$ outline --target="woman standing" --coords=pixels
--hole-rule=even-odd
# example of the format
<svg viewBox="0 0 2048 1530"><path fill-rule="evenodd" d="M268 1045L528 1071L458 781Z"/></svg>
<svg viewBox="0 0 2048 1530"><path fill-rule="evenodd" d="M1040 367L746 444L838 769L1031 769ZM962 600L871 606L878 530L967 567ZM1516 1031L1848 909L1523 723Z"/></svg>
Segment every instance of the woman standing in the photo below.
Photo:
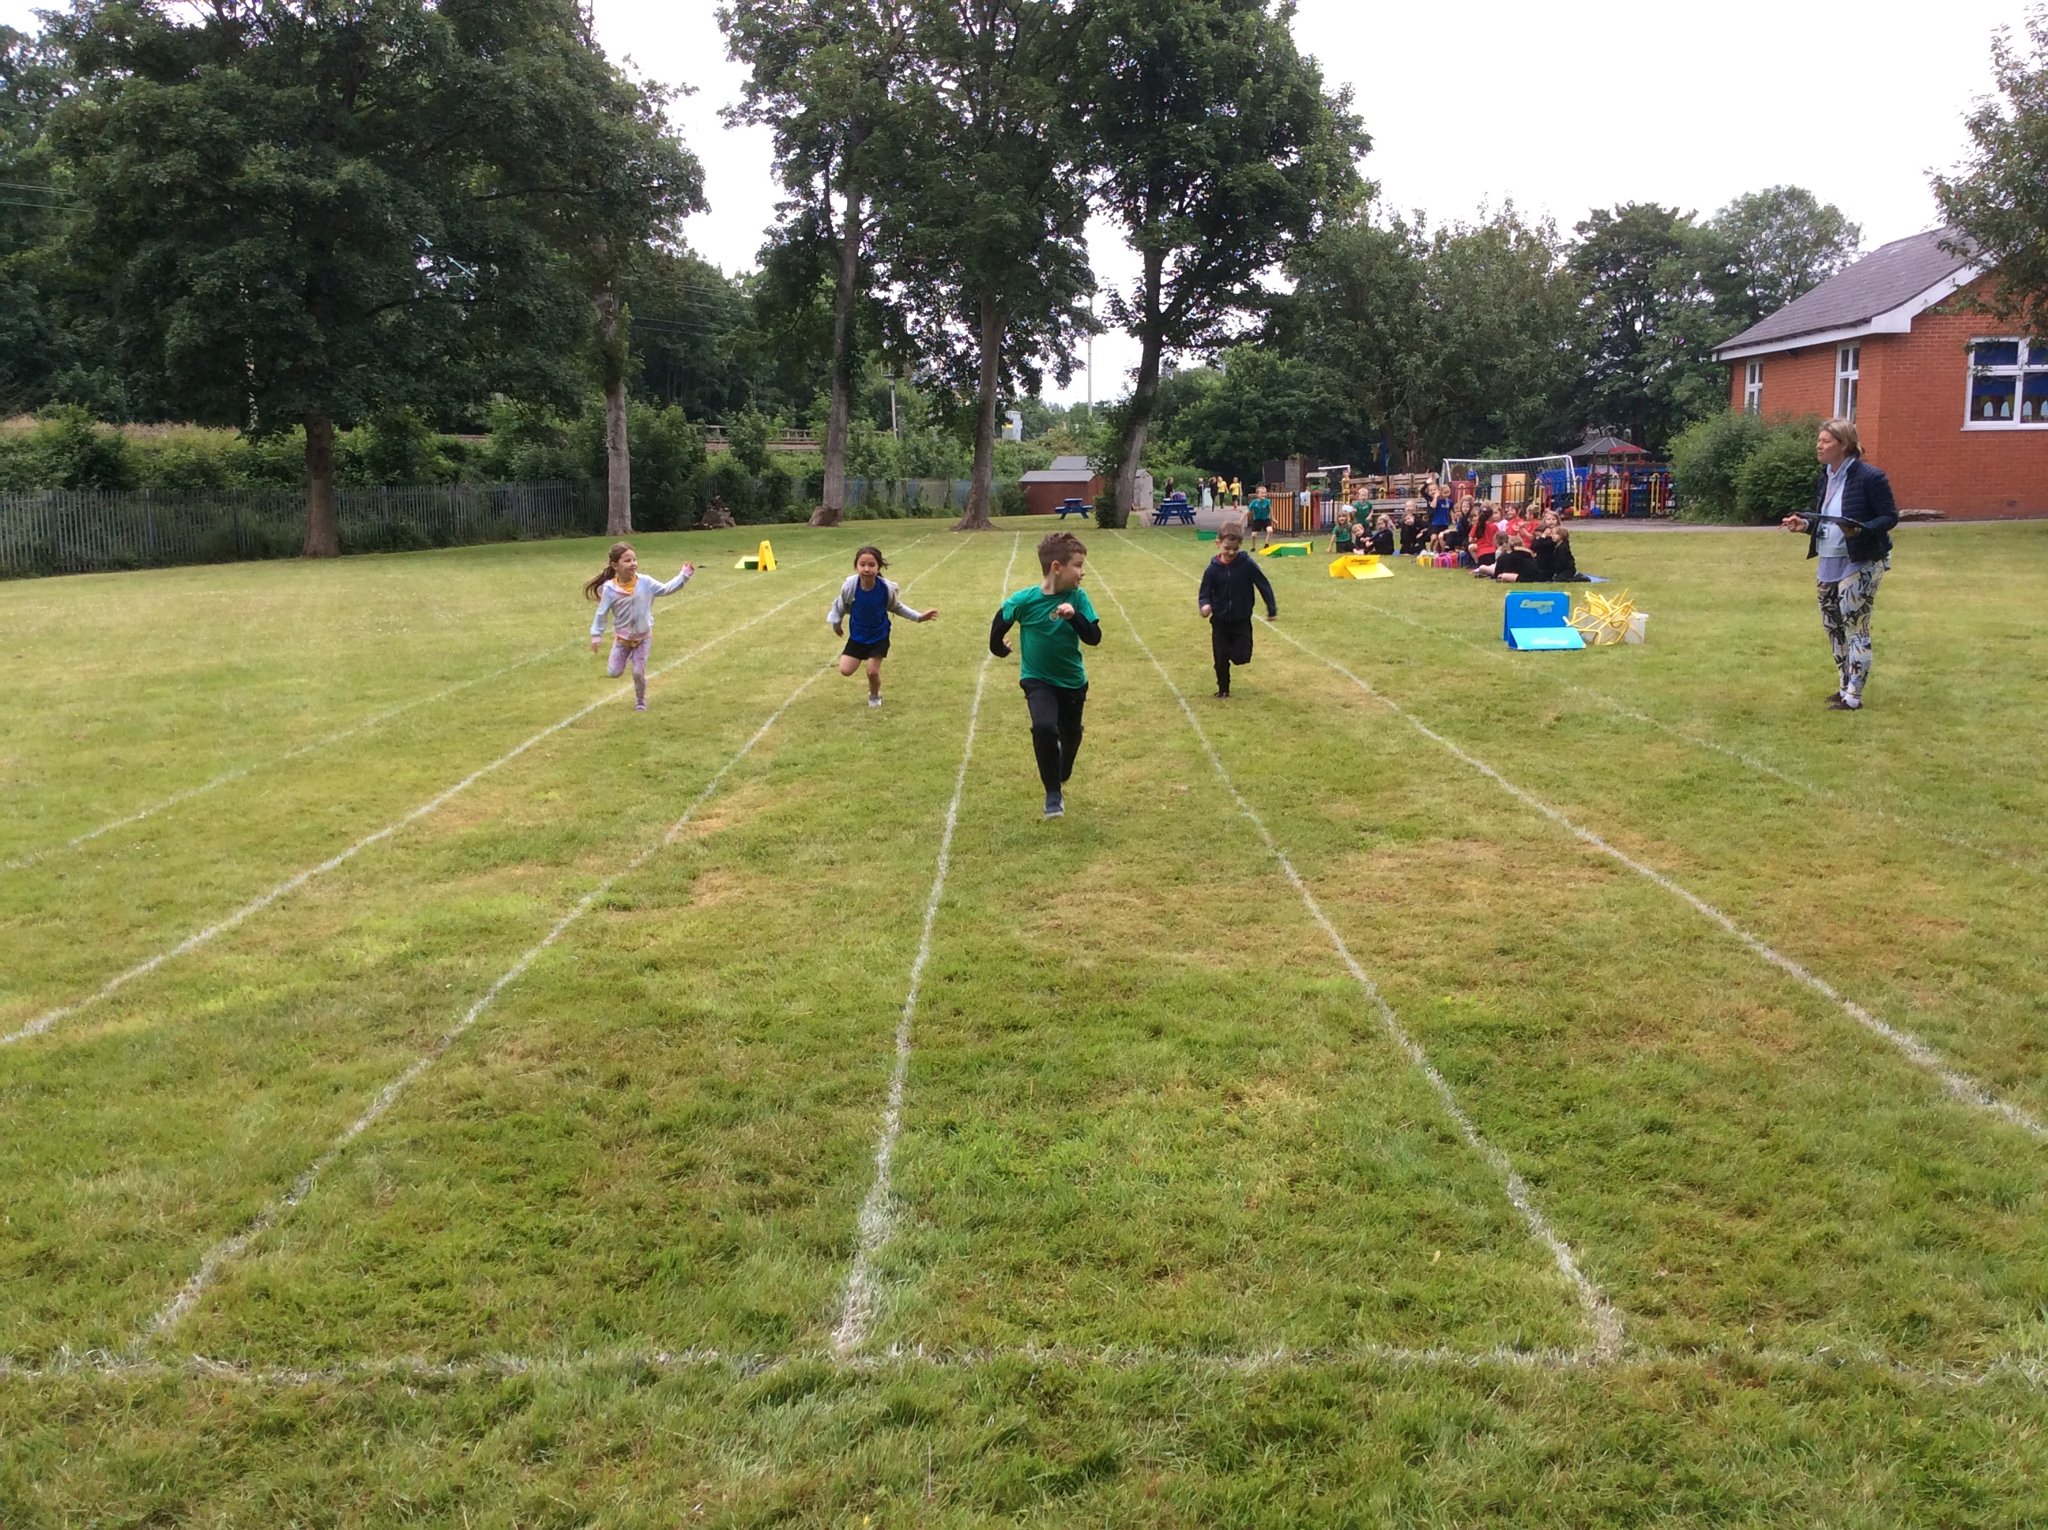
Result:
<svg viewBox="0 0 2048 1530"><path fill-rule="evenodd" d="M1877 587L1890 565L1891 541L1888 533L1900 520L1887 475L1863 461L1857 429L1851 420L1836 418L1819 427L1815 454L1823 470L1816 487L1816 508L1812 514L1786 516L1781 523L1785 530L1809 534L1808 559L1818 559L1817 591L1820 610L1841 683L1826 705L1832 710L1859 710L1871 663L1871 618Z"/></svg>

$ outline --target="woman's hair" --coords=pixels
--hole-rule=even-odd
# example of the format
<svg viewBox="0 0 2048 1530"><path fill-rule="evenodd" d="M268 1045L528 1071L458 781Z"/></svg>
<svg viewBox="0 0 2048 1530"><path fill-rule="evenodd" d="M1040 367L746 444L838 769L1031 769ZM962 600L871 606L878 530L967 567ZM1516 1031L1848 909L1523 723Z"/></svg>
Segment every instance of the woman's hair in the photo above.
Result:
<svg viewBox="0 0 2048 1530"><path fill-rule="evenodd" d="M884 569L888 566L887 561L879 548L873 545L864 545L857 549L853 559L856 568L862 556L871 555L875 558L878 569Z"/></svg>
<svg viewBox="0 0 2048 1530"><path fill-rule="evenodd" d="M1831 436L1840 443L1849 457L1860 457L1860 440L1856 425L1848 418L1830 418L1821 425L1820 430Z"/></svg>
<svg viewBox="0 0 2048 1530"><path fill-rule="evenodd" d="M619 558L622 554L631 550L631 544L623 541L613 543L608 554L608 561L604 569L584 585L585 597L596 601L605 582L615 577Z"/></svg>

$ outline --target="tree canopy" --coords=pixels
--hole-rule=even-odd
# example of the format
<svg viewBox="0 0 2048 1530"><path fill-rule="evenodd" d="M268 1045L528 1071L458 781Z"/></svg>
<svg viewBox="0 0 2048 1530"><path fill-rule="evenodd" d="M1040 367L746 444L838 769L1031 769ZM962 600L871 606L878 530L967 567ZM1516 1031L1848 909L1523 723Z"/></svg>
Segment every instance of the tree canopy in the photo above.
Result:
<svg viewBox="0 0 2048 1530"><path fill-rule="evenodd" d="M2036 8L2028 17L2024 47L2002 28L1993 45L1993 66L1998 95L1984 100L1966 121L1975 152L1960 174L1934 179L1935 194L1950 223L1962 232L1969 251L1997 269L1994 298L1999 313L2037 337L2048 337L2048 8Z"/></svg>

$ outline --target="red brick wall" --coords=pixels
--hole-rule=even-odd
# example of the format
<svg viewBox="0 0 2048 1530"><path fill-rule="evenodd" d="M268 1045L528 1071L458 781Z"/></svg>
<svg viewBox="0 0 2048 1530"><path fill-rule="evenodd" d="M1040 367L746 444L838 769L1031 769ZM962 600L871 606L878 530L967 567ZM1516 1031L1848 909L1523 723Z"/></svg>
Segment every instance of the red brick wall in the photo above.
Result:
<svg viewBox="0 0 2048 1530"><path fill-rule="evenodd" d="M1865 456L1889 474L1900 507L1933 509L1960 520L2048 515L2048 430L1964 430L1969 340L2012 332L1987 314L1964 309L1966 294L1917 317L1909 335L1868 336L1862 343L1857 421ZM1767 417L1832 413L1836 347L1830 344L1764 356L1763 410ZM1731 365L1731 405L1742 407L1745 362Z"/></svg>

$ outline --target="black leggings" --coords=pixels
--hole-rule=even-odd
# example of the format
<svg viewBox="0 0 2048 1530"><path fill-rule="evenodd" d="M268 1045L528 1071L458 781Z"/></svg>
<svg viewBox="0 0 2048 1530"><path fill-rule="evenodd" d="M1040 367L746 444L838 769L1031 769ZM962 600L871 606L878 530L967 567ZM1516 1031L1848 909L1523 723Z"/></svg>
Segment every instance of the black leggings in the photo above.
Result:
<svg viewBox="0 0 2048 1530"><path fill-rule="evenodd" d="M1035 678L1020 681L1029 711L1033 746L1042 783L1047 793L1058 793L1070 775L1083 737L1082 718L1088 687L1065 688Z"/></svg>

